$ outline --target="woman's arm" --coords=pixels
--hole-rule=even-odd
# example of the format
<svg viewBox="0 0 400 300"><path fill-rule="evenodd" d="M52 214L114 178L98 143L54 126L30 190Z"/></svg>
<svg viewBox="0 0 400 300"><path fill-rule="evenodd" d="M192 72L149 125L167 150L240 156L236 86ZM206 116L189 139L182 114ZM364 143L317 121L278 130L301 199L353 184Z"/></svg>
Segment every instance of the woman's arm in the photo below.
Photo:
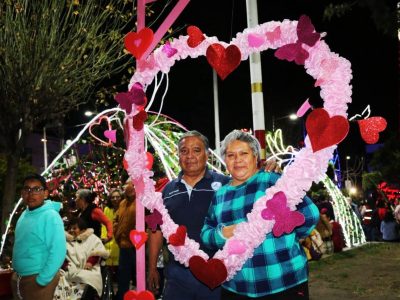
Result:
<svg viewBox="0 0 400 300"><path fill-rule="evenodd" d="M299 212L303 214L305 218L305 222L300 226L295 228L296 235L297 235L299 239L307 237L312 231L315 227L319 220L319 216L320 216L318 208L312 201L309 197L305 196L300 204L298 204L297 209Z"/></svg>
<svg viewBox="0 0 400 300"><path fill-rule="evenodd" d="M113 227L111 221L108 219L100 208L95 208L94 210L93 208L91 215L92 219L99 222L104 225L107 229L107 237L110 241L112 239L113 233Z"/></svg>
<svg viewBox="0 0 400 300"><path fill-rule="evenodd" d="M223 235L222 231L224 227L223 224L218 224L218 222L215 213L215 208L216 198L215 195L208 211L208 215L206 216L204 224L201 233L201 237L203 244L207 247L211 249L215 249L222 248L225 243L227 238Z"/></svg>

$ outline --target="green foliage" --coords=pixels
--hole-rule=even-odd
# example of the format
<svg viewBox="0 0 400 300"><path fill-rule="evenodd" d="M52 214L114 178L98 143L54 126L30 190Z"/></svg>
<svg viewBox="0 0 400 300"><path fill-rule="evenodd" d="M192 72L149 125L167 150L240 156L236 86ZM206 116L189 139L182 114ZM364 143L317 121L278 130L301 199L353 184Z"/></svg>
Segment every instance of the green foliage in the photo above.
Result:
<svg viewBox="0 0 400 300"><path fill-rule="evenodd" d="M22 186L22 180L27 174L31 173L36 172L35 168L29 163L27 159L21 159L18 166L17 177L17 190L20 190ZM3 187L6 176L7 162L7 158L4 154L0 154L0 199L2 199L3 195Z"/></svg>
<svg viewBox="0 0 400 300"><path fill-rule="evenodd" d="M42 122L50 122L61 118L69 111L90 99L101 81L127 68L127 64L133 60L124 51L123 34L133 28L133 4L128 1L111 0L106 2L97 0L77 1L48 0L19 2L10 0L0 4L0 82L0 134L0 144L7 149L12 149L18 130L22 129L24 134L32 130Z"/></svg>
<svg viewBox="0 0 400 300"><path fill-rule="evenodd" d="M380 182L382 182L382 174L379 172L373 172L369 173L363 173L362 176L362 185L364 190L375 189Z"/></svg>
<svg viewBox="0 0 400 300"><path fill-rule="evenodd" d="M340 18L350 14L353 10L365 8L369 10L372 19L375 24L376 28L386 34L394 36L397 35L396 24L396 7L393 1L387 0L347 0L343 1L339 1L342 2L338 4L336 0L335 3L330 3L325 7L324 14L324 19L329 21L335 17Z"/></svg>
<svg viewBox="0 0 400 300"><path fill-rule="evenodd" d="M400 139L398 135L392 134L384 143L384 145L373 154L373 157L370 163L371 168L381 173L383 180L389 183L395 183L400 184Z"/></svg>

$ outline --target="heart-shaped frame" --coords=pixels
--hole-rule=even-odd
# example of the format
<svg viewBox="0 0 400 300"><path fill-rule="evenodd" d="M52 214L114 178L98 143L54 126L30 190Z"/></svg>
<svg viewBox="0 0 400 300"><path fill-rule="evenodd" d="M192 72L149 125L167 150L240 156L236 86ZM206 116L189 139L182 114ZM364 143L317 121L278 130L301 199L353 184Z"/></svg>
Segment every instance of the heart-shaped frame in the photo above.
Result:
<svg viewBox="0 0 400 300"><path fill-rule="evenodd" d="M221 260L227 269L226 281L232 278L248 258L252 257L254 249L262 243L267 233L271 232L275 221L262 219L261 213L275 193L284 191L287 198L287 207L294 211L313 183L323 179L328 166L328 162L337 146L333 145L315 152L311 148L310 138L305 137L305 147L300 150L292 164L286 168L284 173L274 186L266 190L266 195L256 201L251 212L247 216L248 222L238 224L231 240L237 240L245 246L244 251L236 255L229 252L229 242L212 257ZM298 43L297 21L284 20L283 22L271 21L237 34L230 44L218 41L217 37L207 37L193 49L188 44L188 36L182 36L169 42L170 46L178 51L172 56L168 57L161 47L155 50L146 60L153 64L143 64L133 76L130 83L130 87L137 82L141 83L144 87L152 82L159 72L167 73L176 61L188 58L195 58L206 55L207 47L218 42L226 48L231 45L235 45L240 49L242 61L247 59L251 53L264 51L270 49L278 49L288 44ZM350 62L331 51L323 40L319 40L312 46L300 45L308 54L304 62L306 72L313 77L321 88L321 96L324 101L324 109L332 116L338 115L347 118L347 103L351 103L351 90L350 81L352 77ZM152 172L146 169L143 148L143 128L141 131L131 130L128 148L124 158L128 163L128 172L134 182L144 183L143 193L136 196L150 210L156 209L161 213L163 222L161 227L163 234L166 239L177 231L178 225L174 223L165 207L160 193L155 192L152 179ZM208 255L199 249L199 244L187 237L183 246L176 246L168 245L176 260L188 267L192 256L199 256L205 260L209 259ZM263 40L255 45L249 37L255 35ZM134 107L133 113L127 117L127 123L132 122L131 117L140 111Z"/></svg>

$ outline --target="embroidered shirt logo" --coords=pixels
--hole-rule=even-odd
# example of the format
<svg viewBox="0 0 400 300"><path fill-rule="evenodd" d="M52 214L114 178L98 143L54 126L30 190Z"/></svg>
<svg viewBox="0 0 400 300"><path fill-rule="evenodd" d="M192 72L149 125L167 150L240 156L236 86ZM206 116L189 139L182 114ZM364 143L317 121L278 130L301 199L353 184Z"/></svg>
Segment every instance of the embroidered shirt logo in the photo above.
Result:
<svg viewBox="0 0 400 300"><path fill-rule="evenodd" d="M221 189L222 184L221 182L212 182L211 184L211 188L215 191L217 191L220 187Z"/></svg>

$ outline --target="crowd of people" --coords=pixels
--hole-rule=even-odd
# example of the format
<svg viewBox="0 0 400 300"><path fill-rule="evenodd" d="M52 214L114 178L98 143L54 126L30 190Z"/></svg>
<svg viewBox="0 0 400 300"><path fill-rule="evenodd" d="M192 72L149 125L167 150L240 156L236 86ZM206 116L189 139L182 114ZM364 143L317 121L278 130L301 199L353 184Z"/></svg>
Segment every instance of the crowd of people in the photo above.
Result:
<svg viewBox="0 0 400 300"><path fill-rule="evenodd" d="M72 212L64 207L67 217L60 217L61 203L49 200L45 179L41 175L33 174L24 179L21 195L26 206L16 225L13 253L13 270L12 286L14 299L123 299L125 293L136 285L136 251L129 237L130 230L135 229L136 203L135 187L129 181L120 189L115 189L110 192L105 206L101 208L96 204L96 194L88 189L77 189L75 200L77 210ZM159 228L154 231L148 230L147 269L147 288L163 300L264 299L308 299L308 260L319 259L322 255L340 251L346 246L340 224L336 222L332 206L328 199L311 200L307 195L296 208L304 217L305 222L290 232L278 237L271 233L267 234L264 241L233 278L214 289L210 289L196 278L189 269L175 260L172 254L164 248L165 241ZM245 221L254 204L280 177L276 163L261 166L261 150L257 139L249 133L235 130L226 136L221 145L221 153L230 176L219 174L207 168L209 144L207 138L197 131L189 131L180 138L178 148L181 171L177 178L169 182L162 191L163 201L173 221L186 227L188 237L199 243L201 249L211 256L225 245L233 235L237 225ZM393 211L379 204L374 209L364 205L357 209L368 240L374 241L378 234L379 241L399 241L400 207Z"/></svg>

